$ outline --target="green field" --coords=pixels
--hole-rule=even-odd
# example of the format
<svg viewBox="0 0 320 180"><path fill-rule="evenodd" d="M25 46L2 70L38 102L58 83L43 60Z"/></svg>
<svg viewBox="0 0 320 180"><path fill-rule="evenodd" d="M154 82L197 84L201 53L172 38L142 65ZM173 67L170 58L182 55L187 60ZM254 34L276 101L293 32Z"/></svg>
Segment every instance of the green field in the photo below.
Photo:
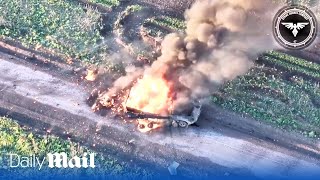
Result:
<svg viewBox="0 0 320 180"><path fill-rule="evenodd" d="M176 18L168 16L160 16L162 17L157 17L151 18L146 20L146 22L149 22L157 25L160 26L166 27L176 31L184 31L182 30L186 29L185 21L181 19Z"/></svg>
<svg viewBox="0 0 320 180"><path fill-rule="evenodd" d="M148 18L144 20L143 25L147 30L149 34L150 35L156 37L163 37L167 34L171 32L182 32L186 29L186 25L183 19L176 18L169 16L162 16L158 17L154 17Z"/></svg>
<svg viewBox="0 0 320 180"><path fill-rule="evenodd" d="M103 6L110 8L115 7L120 5L120 0L87 0L90 2L102 5Z"/></svg>
<svg viewBox="0 0 320 180"><path fill-rule="evenodd" d="M109 61L110 49L106 43L108 40L102 36L103 26L113 26L113 29L118 31L121 36L124 34L122 26L126 18L132 14L141 11L144 7L140 5L128 5L122 12L117 15L115 22L103 25L102 20L102 14L96 9L88 5L84 6L73 1L59 0L45 0L41 1L37 0L22 1L18 0L0 1L0 39L9 39L22 43L23 46L37 50L45 50L66 60L77 61L86 64L102 65L110 69L118 70L116 61ZM172 31L182 31L186 28L183 20L169 16L160 16L158 17L147 18L144 22L149 24L148 28L152 36L163 36ZM89 2L106 5L112 7L120 5L120 0L89 0Z"/></svg>
<svg viewBox="0 0 320 180"><path fill-rule="evenodd" d="M65 152L72 156L81 156L84 152L91 153L95 152L89 149L69 140L65 140L51 135L40 136L31 132L29 128L21 126L16 122L11 119L3 117L0 117L0 166L0 170L9 170L23 176L27 177L35 171L29 168L27 171L22 168L12 168L8 169L6 159L2 158L9 153L25 156L35 155L42 158L46 156L47 153L52 152ZM87 169L83 170L79 169L70 170L56 169L53 171L47 168L40 171L46 177L53 177L57 175L63 174L65 177L75 175L81 172L82 175L95 176L103 175L110 176L114 175L122 177L145 178L151 177L153 175L150 171L131 164L130 165L126 162L121 162L113 157L99 154L96 154L95 165L98 167L94 169Z"/></svg>
<svg viewBox="0 0 320 180"><path fill-rule="evenodd" d="M258 65L245 75L238 78L227 84L216 93L212 96L213 102L225 108L243 114L241 115L252 117L256 119L290 131L296 131L310 137L315 138L320 136L320 80L319 72L320 65L303 59L294 57L287 54L275 51L271 51L263 55Z"/></svg>
<svg viewBox="0 0 320 180"><path fill-rule="evenodd" d="M100 34L101 26L101 14L97 11L89 6L85 6L85 10L78 3L62 0L42 0L44 1L34 0L23 1L17 0L13 0L11 1L0 1L0 18L2 22L0 25L0 36L10 38L22 42L24 46L37 49L42 47L47 48L57 53L63 54L67 58L73 58L80 61L95 64L103 61L97 56L108 48L98 44L104 39Z"/></svg>

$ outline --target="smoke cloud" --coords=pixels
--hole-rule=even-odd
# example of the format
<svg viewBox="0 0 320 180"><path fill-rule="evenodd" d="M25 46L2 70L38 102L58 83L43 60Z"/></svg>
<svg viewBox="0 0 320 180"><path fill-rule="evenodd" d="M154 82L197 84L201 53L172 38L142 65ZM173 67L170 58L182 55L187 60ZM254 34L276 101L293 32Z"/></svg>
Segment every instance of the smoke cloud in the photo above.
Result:
<svg viewBox="0 0 320 180"><path fill-rule="evenodd" d="M167 35L162 42L161 56L149 66L147 66L142 70L128 70L127 75L116 81L111 91L113 93L122 88L129 85L132 80L140 75L148 75L160 77L164 77L172 86L175 93L173 100L173 105L177 111L181 110L193 100L206 97L218 89L219 86L245 73L250 69L257 54L273 47L272 28L272 19L274 15L274 11L277 10L276 5L269 0L209 0L207 1L197 1L185 13L185 17L187 26L185 34L179 34L175 33Z"/></svg>

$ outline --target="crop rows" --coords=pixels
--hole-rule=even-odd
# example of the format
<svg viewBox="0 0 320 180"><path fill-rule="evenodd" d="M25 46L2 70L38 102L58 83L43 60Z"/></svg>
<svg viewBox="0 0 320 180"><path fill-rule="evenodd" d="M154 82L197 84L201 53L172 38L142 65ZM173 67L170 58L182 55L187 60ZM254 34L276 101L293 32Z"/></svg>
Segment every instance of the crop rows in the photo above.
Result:
<svg viewBox="0 0 320 180"><path fill-rule="evenodd" d="M320 128L320 113L319 104L314 104L314 102L319 102L320 94L320 88L318 83L295 76L290 80L286 80L281 78L279 71L261 66L257 66L256 68L252 69L249 73L230 82L212 97L214 102L222 107L242 114L247 115L259 120L274 124L279 127L289 130L296 130L310 137L318 137Z"/></svg>
<svg viewBox="0 0 320 180"><path fill-rule="evenodd" d="M270 51L268 54L275 57L275 58L280 59L284 61L304 67L312 69L316 71L320 71L320 64L313 62L308 61L304 59L298 58L284 53L276 51Z"/></svg>
<svg viewBox="0 0 320 180"><path fill-rule="evenodd" d="M146 30L146 31L150 36L157 37L163 37L167 34L171 32L166 30L165 30L160 27L156 26L151 25L153 24L144 23L143 26Z"/></svg>
<svg viewBox="0 0 320 180"><path fill-rule="evenodd" d="M305 67L300 65L294 64L290 62L286 62L285 60L279 59L274 58L269 56L264 56L263 59L272 63L272 64L280 66L290 71L290 72L297 73L302 73L308 76L315 78L320 78L320 71L315 70L308 68Z"/></svg>
<svg viewBox="0 0 320 180"><path fill-rule="evenodd" d="M169 28L175 31L183 31L186 27L185 22L181 19L176 18L168 16L162 16L160 17L156 17L150 18L146 20L146 23L152 23L157 25L160 26Z"/></svg>

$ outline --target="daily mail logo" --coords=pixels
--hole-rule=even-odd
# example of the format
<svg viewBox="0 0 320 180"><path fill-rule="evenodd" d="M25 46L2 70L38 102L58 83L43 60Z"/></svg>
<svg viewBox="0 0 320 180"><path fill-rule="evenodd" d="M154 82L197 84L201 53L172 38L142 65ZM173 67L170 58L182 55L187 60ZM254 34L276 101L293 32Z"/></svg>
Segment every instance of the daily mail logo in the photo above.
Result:
<svg viewBox="0 0 320 180"><path fill-rule="evenodd" d="M90 167L91 168L95 168L94 159L94 153L89 154L89 158L87 158L87 153L83 153L85 154L81 158L77 156L75 156L70 159L68 159L68 157L66 153L57 153L51 154L53 153L49 153L47 154L49 163L48 167L53 168L55 167L59 168L63 167L64 168L86 168ZM89 160L89 165L88 163Z"/></svg>
<svg viewBox="0 0 320 180"><path fill-rule="evenodd" d="M67 153L63 152L59 153L48 153L46 157L41 158L34 155L28 156L21 156L17 154L8 154L6 163L8 168L36 168L40 170L46 165L50 168L95 168L95 153L84 153L81 157L77 156L69 157Z"/></svg>

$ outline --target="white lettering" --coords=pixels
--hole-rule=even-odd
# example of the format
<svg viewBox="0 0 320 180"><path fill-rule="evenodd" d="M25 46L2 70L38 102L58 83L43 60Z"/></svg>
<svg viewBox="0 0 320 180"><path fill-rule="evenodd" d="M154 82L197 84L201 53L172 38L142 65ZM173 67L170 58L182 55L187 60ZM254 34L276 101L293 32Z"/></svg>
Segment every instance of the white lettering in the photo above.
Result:
<svg viewBox="0 0 320 180"><path fill-rule="evenodd" d="M24 168L29 167L30 167L29 158L27 157L21 157L20 166Z"/></svg>
<svg viewBox="0 0 320 180"><path fill-rule="evenodd" d="M67 154L63 152L61 153L53 153L55 154L49 153L47 154L49 163L48 167L52 168L56 167L58 168L62 168L60 167L66 168L68 167L67 160Z"/></svg>
<svg viewBox="0 0 320 180"><path fill-rule="evenodd" d="M40 163L40 159L37 157L36 156L37 165L39 166L38 170L41 170L43 165L46 158L44 157Z"/></svg>
<svg viewBox="0 0 320 180"><path fill-rule="evenodd" d="M20 156L16 154L10 154L10 167L18 167L20 164ZM15 156L17 160L17 164L15 165L13 165L14 160L13 157Z"/></svg>
<svg viewBox="0 0 320 180"><path fill-rule="evenodd" d="M95 159L95 155L96 154L92 153L90 155L90 165L88 165L92 168L95 168L95 162L94 157Z"/></svg>
<svg viewBox="0 0 320 180"><path fill-rule="evenodd" d="M75 168L73 167L81 168L81 162L79 157L77 156L75 156L69 160L68 164L70 168Z"/></svg>

